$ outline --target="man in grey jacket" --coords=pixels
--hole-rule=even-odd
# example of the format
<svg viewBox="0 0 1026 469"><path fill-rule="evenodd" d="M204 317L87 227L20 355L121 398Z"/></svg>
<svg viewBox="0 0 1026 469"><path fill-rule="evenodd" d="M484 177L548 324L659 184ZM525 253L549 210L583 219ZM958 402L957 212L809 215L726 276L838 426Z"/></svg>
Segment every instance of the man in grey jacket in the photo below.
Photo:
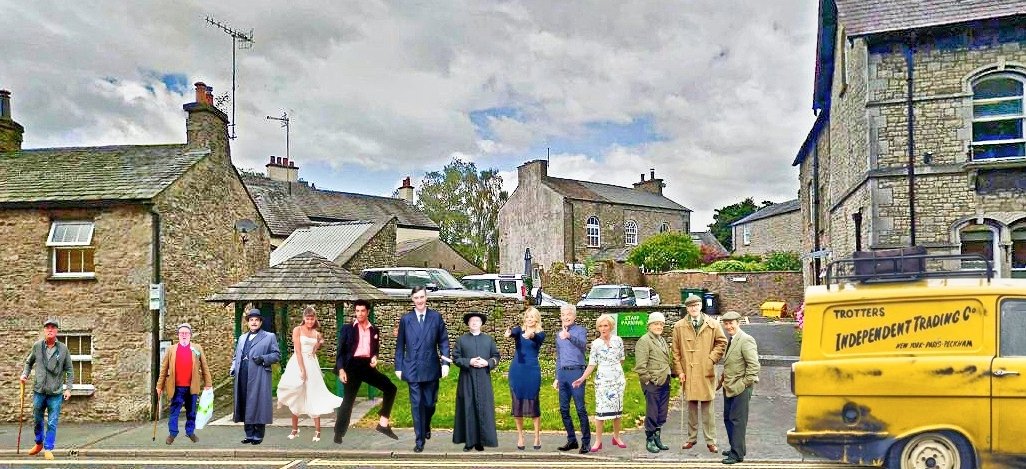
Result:
<svg viewBox="0 0 1026 469"><path fill-rule="evenodd" d="M35 369L35 376L33 388L33 408L35 445L28 454L33 456L43 450L45 459L52 460L60 411L63 401L70 398L73 379L73 369L69 350L65 344L56 340L59 326L56 320L46 320L43 326L44 338L36 342L25 361L25 366L20 378L22 383L26 383L30 374ZM44 411L47 412L44 429Z"/></svg>
<svg viewBox="0 0 1026 469"><path fill-rule="evenodd" d="M672 363L669 347L662 335L665 325L665 318L662 313L654 312L648 316L648 332L638 339L635 348L636 364L634 370L638 375L646 401L646 414L644 422L646 437L646 449L653 454L670 449L663 444L661 438L661 428L667 421Z"/></svg>
<svg viewBox="0 0 1026 469"><path fill-rule="evenodd" d="M761 367L755 339L741 330L739 323L742 316L735 311L729 311L721 316L723 327L730 338L723 362L724 366L718 388L722 387L724 396L724 405L723 418L731 449L722 453L725 457L721 463L730 464L741 463L746 455L745 438L749 412L749 404L754 386L759 380L758 375Z"/></svg>

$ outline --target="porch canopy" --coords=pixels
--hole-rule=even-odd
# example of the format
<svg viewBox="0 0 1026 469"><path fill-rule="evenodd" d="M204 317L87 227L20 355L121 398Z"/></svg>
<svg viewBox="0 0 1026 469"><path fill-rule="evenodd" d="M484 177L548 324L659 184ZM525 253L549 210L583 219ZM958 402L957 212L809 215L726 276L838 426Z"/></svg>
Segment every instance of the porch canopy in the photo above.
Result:
<svg viewBox="0 0 1026 469"><path fill-rule="evenodd" d="M369 301L386 300L390 297L354 274L321 256L310 251L306 251L274 266L264 269L216 294L209 297L206 301L214 302L243 304L249 302L318 303L335 303L350 302L360 299Z"/></svg>

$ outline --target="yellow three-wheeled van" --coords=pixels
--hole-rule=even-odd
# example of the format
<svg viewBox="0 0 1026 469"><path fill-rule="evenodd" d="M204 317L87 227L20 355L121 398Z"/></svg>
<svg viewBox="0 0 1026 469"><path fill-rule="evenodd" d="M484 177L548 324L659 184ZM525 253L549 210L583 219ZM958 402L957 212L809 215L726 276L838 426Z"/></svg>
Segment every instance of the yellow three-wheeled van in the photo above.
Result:
<svg viewBox="0 0 1026 469"><path fill-rule="evenodd" d="M915 256L857 259L833 262L827 272L827 285L808 287L805 297L803 338L800 359L792 368L792 387L797 398L796 427L787 434L787 442L803 453L851 463L901 468L930 468L961 469L983 467L1026 468L1026 279L994 279L987 261L972 262L961 256Z"/></svg>

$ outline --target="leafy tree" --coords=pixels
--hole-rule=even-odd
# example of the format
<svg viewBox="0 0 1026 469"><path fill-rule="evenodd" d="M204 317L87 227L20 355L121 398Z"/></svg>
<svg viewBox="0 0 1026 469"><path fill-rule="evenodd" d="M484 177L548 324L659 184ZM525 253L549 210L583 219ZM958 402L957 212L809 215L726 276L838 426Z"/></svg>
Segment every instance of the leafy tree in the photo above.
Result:
<svg viewBox="0 0 1026 469"><path fill-rule="evenodd" d="M706 244L701 244L700 247L701 264L706 265L710 264L715 261L728 257L718 249Z"/></svg>
<svg viewBox="0 0 1026 469"><path fill-rule="evenodd" d="M694 243L688 233L674 232L663 232L647 239L632 250L628 256L627 261L635 265L642 266L653 271L664 271L682 268L693 268L699 266L701 261L700 250Z"/></svg>
<svg viewBox="0 0 1026 469"><path fill-rule="evenodd" d="M774 251L766 253L764 263L767 269L771 271L798 271L802 270L802 266L799 253L792 251Z"/></svg>
<svg viewBox="0 0 1026 469"><path fill-rule="evenodd" d="M489 271L496 271L498 263L498 229L497 224L498 210L508 197L508 193L502 190L502 179L496 169L479 170L473 162L466 162L455 158L440 171L426 173L417 194L417 206L430 218L440 225L440 239L449 244L458 252L473 263Z"/></svg>
<svg viewBox="0 0 1026 469"><path fill-rule="evenodd" d="M759 209L751 197L740 202L714 210L714 222L708 226L711 232L728 251L733 251L731 227L731 223L751 214ZM763 206L769 202L765 201Z"/></svg>

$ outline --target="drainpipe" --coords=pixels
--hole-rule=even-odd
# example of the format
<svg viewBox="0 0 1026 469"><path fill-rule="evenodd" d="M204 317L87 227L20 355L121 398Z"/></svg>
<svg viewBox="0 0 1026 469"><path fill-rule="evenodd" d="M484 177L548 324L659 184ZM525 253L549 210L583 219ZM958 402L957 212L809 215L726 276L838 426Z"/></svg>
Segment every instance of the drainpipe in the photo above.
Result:
<svg viewBox="0 0 1026 469"><path fill-rule="evenodd" d="M155 391L159 373L160 355L160 310L150 310L150 318L152 326L151 337L152 346L151 359L151 386L149 387L151 399L152 419L160 414L159 399ZM160 284L162 280L161 273L161 251L160 247L161 231L161 218L155 207L151 207L150 212L152 223L152 238L151 242L152 264L152 283Z"/></svg>
<svg viewBox="0 0 1026 469"><path fill-rule="evenodd" d="M913 30L909 35L908 42L905 49L905 57L907 68L907 94L906 98L907 116L908 154L908 165L907 169L910 227L910 246L916 246L915 196L915 155L913 101L914 67L913 61L915 50L916 34Z"/></svg>
<svg viewBox="0 0 1026 469"><path fill-rule="evenodd" d="M814 269L813 278L813 285L821 285L820 275L822 259L818 256L822 248L820 240L820 209L821 201L820 196L819 173L819 165L818 148L814 147L812 153L813 158L812 163L813 175L812 173L813 183L813 200L812 204L814 239L814 246L813 251L817 253L817 257L813 260Z"/></svg>

